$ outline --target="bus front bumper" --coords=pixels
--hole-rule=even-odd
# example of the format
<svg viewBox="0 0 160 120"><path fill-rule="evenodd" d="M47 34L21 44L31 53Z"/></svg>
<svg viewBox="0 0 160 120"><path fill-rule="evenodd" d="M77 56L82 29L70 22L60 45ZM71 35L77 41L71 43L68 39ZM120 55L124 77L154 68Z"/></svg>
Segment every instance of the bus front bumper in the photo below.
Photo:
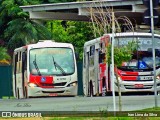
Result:
<svg viewBox="0 0 160 120"><path fill-rule="evenodd" d="M28 85L28 97L32 97L45 96L76 96L77 94L77 84L76 86L64 87L49 88L34 87L29 87Z"/></svg>
<svg viewBox="0 0 160 120"><path fill-rule="evenodd" d="M120 88L121 92L154 92L154 81L147 81L143 82L139 81L140 82L135 81L137 82L133 81L120 81ZM157 80L156 84L157 86L157 91L160 91L160 80ZM118 85L119 84L115 83L115 91L118 92Z"/></svg>

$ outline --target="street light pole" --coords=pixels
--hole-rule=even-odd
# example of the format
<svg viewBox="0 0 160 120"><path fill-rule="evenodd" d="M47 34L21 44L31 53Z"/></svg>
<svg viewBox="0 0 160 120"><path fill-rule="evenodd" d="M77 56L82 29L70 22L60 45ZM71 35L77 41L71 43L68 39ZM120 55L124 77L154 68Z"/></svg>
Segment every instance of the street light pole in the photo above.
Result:
<svg viewBox="0 0 160 120"><path fill-rule="evenodd" d="M155 47L154 34L154 20L153 16L154 18L153 13L153 2L154 1L150 0L150 8L151 22L151 26L152 40L152 48L153 62L153 67L154 81L154 91L155 103L155 107L157 107L157 90L156 77L156 71L155 58Z"/></svg>
<svg viewBox="0 0 160 120"><path fill-rule="evenodd" d="M115 93L114 84L115 86L114 80L115 82L114 77L115 79L114 74L114 43L115 39L114 41L115 28L114 17L114 13L112 9L112 40L111 53L111 60L112 64L111 69L112 74L111 74L112 88L113 104L114 114L115 117L116 113L116 108L115 97Z"/></svg>

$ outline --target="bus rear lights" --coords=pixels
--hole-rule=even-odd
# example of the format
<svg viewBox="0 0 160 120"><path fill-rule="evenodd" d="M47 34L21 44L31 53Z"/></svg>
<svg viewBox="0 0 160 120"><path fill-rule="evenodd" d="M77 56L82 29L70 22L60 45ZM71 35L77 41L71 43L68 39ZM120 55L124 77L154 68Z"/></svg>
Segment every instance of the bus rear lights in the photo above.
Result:
<svg viewBox="0 0 160 120"><path fill-rule="evenodd" d="M37 87L38 87L36 84L32 83L28 83L28 86L32 88Z"/></svg>

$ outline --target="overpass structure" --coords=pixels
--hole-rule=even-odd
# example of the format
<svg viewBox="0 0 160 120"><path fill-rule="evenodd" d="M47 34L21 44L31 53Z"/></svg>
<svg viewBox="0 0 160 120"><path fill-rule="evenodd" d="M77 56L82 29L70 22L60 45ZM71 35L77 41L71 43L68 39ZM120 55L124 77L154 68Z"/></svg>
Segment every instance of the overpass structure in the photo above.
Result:
<svg viewBox="0 0 160 120"><path fill-rule="evenodd" d="M113 8L113 10L115 14L115 16L119 17L120 16L125 16L129 18L132 22L132 24L141 25L145 24L144 23L143 18L144 11L147 9L143 4L142 0L95 0L97 1L92 1L74 2L59 3L53 4L46 4L34 5L24 6L20 6L25 12L29 12L30 18L31 19L39 20L37 19L46 20L63 20L68 21L66 20L77 21L90 21L90 13L89 9L92 8L94 9L94 12L98 12L95 10L98 8L104 9L103 10L107 8ZM160 11L160 7L158 6L156 7L157 11Z"/></svg>

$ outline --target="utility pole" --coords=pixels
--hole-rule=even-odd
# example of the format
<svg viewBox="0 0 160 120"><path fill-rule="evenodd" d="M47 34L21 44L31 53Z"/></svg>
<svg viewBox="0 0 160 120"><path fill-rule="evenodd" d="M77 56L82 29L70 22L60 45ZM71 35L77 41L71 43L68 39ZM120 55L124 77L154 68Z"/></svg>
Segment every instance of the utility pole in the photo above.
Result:
<svg viewBox="0 0 160 120"><path fill-rule="evenodd" d="M114 14L113 9L112 12L112 41L111 54L111 60L112 64L111 68L112 76L111 74L112 78L111 76L112 80L111 78L112 84L112 90L113 102L114 116L116 116L116 106L115 95L115 91L114 84L115 86L114 80L115 82L114 77L115 79L114 74L114 43L115 39L114 41L115 27Z"/></svg>
<svg viewBox="0 0 160 120"><path fill-rule="evenodd" d="M144 13L144 22L148 25L150 25L150 28L152 36L152 48L153 64L153 71L154 79L153 77L154 83L154 93L155 103L155 107L157 107L157 90L156 75L156 70L155 55L155 47L154 32L154 25L158 23L158 17L159 19L158 13L156 9L154 9L157 5L158 7L159 1L160 0L143 0L144 5L148 8Z"/></svg>
<svg viewBox="0 0 160 120"><path fill-rule="evenodd" d="M154 89L155 103L155 107L157 107L157 89L156 76L156 71L155 58L155 46L154 33L154 22L153 9L153 2L154 1L150 0L150 8L151 22L151 26L152 40L152 50L153 60L153 64L154 78Z"/></svg>

